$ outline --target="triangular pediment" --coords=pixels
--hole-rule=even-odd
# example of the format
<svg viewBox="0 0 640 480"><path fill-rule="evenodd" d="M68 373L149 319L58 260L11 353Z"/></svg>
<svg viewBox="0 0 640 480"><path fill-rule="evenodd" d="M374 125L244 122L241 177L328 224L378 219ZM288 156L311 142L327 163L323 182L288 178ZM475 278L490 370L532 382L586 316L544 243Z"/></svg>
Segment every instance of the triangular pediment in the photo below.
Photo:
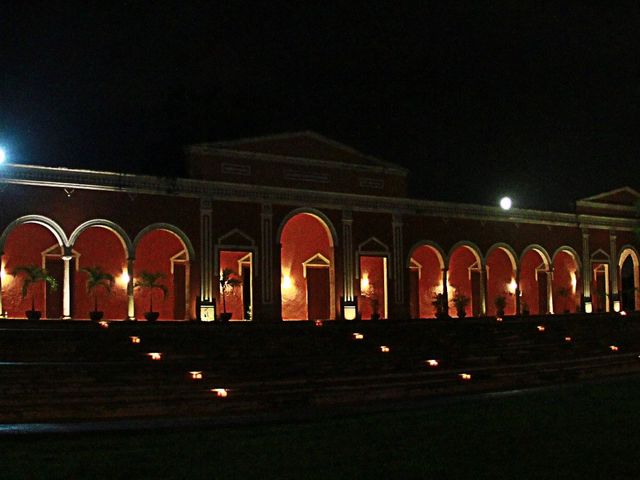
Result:
<svg viewBox="0 0 640 480"><path fill-rule="evenodd" d="M389 248L381 241L375 237L371 237L359 245L358 250L361 254L365 253L374 254L385 254L389 253Z"/></svg>
<svg viewBox="0 0 640 480"><path fill-rule="evenodd" d="M206 147L226 150L232 152L255 154L270 155L291 158L328 161L369 166L380 166L401 169L399 166L362 153L353 148L312 131L302 131L300 132L293 132L206 144Z"/></svg>
<svg viewBox="0 0 640 480"><path fill-rule="evenodd" d="M254 240L248 235L243 232L239 229L235 228L224 235L218 238L218 245L237 246L254 246L255 244Z"/></svg>
<svg viewBox="0 0 640 480"><path fill-rule="evenodd" d="M579 200L579 202L605 204L627 206L635 206L640 200L640 193L631 187L626 186L611 191L605 192Z"/></svg>

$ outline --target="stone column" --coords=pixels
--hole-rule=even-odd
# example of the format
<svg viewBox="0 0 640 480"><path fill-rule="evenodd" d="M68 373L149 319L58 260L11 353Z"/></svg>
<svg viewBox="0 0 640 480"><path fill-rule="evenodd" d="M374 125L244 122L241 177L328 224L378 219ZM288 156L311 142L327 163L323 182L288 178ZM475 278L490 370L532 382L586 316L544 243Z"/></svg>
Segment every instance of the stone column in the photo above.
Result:
<svg viewBox="0 0 640 480"><path fill-rule="evenodd" d="M68 247L64 247L64 252L62 256L63 264L64 268L63 281L63 319L71 319L71 296L70 273L70 263L73 258L71 248Z"/></svg>
<svg viewBox="0 0 640 480"><path fill-rule="evenodd" d="M611 289L610 288L609 309L611 311L615 311L615 305L618 304L618 310L620 310L620 301L618 281L619 275L619 268L617 258L617 236L615 231L609 231L610 247L610 253L609 274Z"/></svg>
<svg viewBox="0 0 640 480"><path fill-rule="evenodd" d="M521 301L520 278L520 271L517 267L514 272L516 287L514 292L515 298L515 314L520 316L521 312Z"/></svg>
<svg viewBox="0 0 640 480"><path fill-rule="evenodd" d="M262 205L261 220L261 266L262 272L261 279L262 303L266 305L273 304L273 285L274 281L273 276L273 228L272 223L273 219L272 208L272 204L266 203Z"/></svg>
<svg viewBox="0 0 640 480"><path fill-rule="evenodd" d="M590 290L591 288L592 272L589 241L589 234L587 229L582 229L582 265L583 269L582 273L583 285L583 309L586 309L587 304L592 306L591 299L591 294Z"/></svg>
<svg viewBox="0 0 640 480"><path fill-rule="evenodd" d="M129 277L129 280L127 284L127 296L128 300L127 309L127 320L135 320L135 314L134 291L134 266L135 258L132 257L127 259L127 273Z"/></svg>
<svg viewBox="0 0 640 480"><path fill-rule="evenodd" d="M546 272L547 278L547 295L548 309L548 313L554 314L553 299L553 267L549 267L551 268Z"/></svg>
<svg viewBox="0 0 640 480"><path fill-rule="evenodd" d="M343 297L345 301L354 301L354 265L353 244L352 229L353 221L352 212L345 209L342 213L342 237L343 259Z"/></svg>
<svg viewBox="0 0 640 480"><path fill-rule="evenodd" d="M395 278L394 298L396 306L395 311L399 310L398 306L404 305L404 270L403 266L404 262L403 245L403 224L401 216L398 214L393 214L392 226L393 240L393 274Z"/></svg>
<svg viewBox="0 0 640 480"><path fill-rule="evenodd" d="M487 306L488 302L487 299L488 295L487 280L487 274L486 265L482 264L480 266L480 295L481 299L480 312L481 316L487 316Z"/></svg>
<svg viewBox="0 0 640 480"><path fill-rule="evenodd" d="M202 199L200 209L200 238L201 242L200 259L200 270L201 274L200 285L200 297L201 301L209 302L213 300L214 296L213 281L213 274L212 270L213 266L212 255L212 205L210 199ZM201 312L196 312L196 316L199 318Z"/></svg>
<svg viewBox="0 0 640 480"><path fill-rule="evenodd" d="M444 313L447 318L449 317L449 310L448 287L448 268L446 267L442 269L443 292L442 293L444 298L445 306Z"/></svg>

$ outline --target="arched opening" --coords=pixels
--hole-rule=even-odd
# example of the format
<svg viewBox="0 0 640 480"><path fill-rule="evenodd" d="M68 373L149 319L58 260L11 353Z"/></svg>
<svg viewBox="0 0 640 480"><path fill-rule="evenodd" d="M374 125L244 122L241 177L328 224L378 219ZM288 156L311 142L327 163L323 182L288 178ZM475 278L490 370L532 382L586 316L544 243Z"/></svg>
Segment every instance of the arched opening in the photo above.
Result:
<svg viewBox="0 0 640 480"><path fill-rule="evenodd" d="M565 248L557 251L553 259L553 292L554 312L559 313L572 313L579 312L582 295L582 284L579 265L576 254L570 250Z"/></svg>
<svg viewBox="0 0 640 480"><path fill-rule="evenodd" d="M484 290L482 274L482 261L478 249L467 243L454 246L449 256L448 281L448 295L450 303L455 307L449 311L454 315L461 316L459 311L463 307L465 316L479 316L483 314L484 294Z"/></svg>
<svg viewBox="0 0 640 480"><path fill-rule="evenodd" d="M63 318L63 293L64 284L63 245L59 242L60 238L48 227L38 222L28 222L14 225L10 231L5 232L3 262L0 272L2 276L2 301L3 312L9 318L24 318L26 310L31 310L33 304L36 310L41 311L43 318ZM53 291L45 282L40 282L31 286L28 290L26 297L22 296L23 275L16 276L12 274L16 267L35 266L47 269L49 274L55 278L58 287Z"/></svg>
<svg viewBox="0 0 640 480"><path fill-rule="evenodd" d="M552 313L552 289L550 265L550 261L546 252L540 247L529 247L521 257L520 266L521 313L524 315L530 314L541 315Z"/></svg>
<svg viewBox="0 0 640 480"><path fill-rule="evenodd" d="M190 253L191 247L175 231L160 227L144 230L135 240L135 255L134 278L140 279L142 272L161 274L161 278L156 282L165 286L168 294L164 297L159 289L143 288L136 288L134 292L134 300L136 318L140 319L144 318L144 313L149 311L153 301L153 310L159 312L159 319L184 320L189 318L189 303Z"/></svg>
<svg viewBox="0 0 640 480"><path fill-rule="evenodd" d="M427 318L436 316L436 308L433 304L435 297L438 293L442 293L444 260L441 252L437 247L427 244L415 246L409 258L409 292L410 312L411 318Z"/></svg>
<svg viewBox="0 0 640 480"><path fill-rule="evenodd" d="M486 260L487 292L488 301L487 310L487 315L498 315L499 310L503 310L502 314L507 315L516 315L516 261L515 256L511 250L504 246L498 246L489 250Z"/></svg>
<svg viewBox="0 0 640 480"><path fill-rule="evenodd" d="M621 309L625 311L631 311L640 309L640 264L637 251L630 247L622 248L619 261L620 277L620 291Z"/></svg>
<svg viewBox="0 0 640 480"><path fill-rule="evenodd" d="M75 273L72 290L72 310L74 318L89 318L89 312L97 308L104 313L104 318L111 320L116 319L121 320L127 318L127 286L129 278L127 263L128 253L125 246L126 242L116 231L104 226L94 225L83 230L77 235L72 235L74 251L78 253ZM87 292L86 286L88 273L82 269L88 269L99 268L104 272L113 276L115 281L110 293L99 287L92 292Z"/></svg>
<svg viewBox="0 0 640 480"><path fill-rule="evenodd" d="M335 307L333 239L328 226L319 216L309 213L298 213L289 218L282 229L280 237L281 249L281 289L282 307L281 312L283 320L306 320L335 318Z"/></svg>

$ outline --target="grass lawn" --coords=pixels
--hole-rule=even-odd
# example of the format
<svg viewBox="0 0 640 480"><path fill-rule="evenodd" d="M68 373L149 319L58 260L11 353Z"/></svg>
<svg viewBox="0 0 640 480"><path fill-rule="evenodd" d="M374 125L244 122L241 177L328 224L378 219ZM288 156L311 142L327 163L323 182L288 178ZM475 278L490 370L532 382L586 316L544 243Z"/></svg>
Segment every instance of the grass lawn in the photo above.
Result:
<svg viewBox="0 0 640 480"><path fill-rule="evenodd" d="M437 404L424 408L294 424L227 427L213 430L67 435L32 437L4 437L0 439L0 478L75 479L94 478L275 479L397 478L402 479L599 479L640 478L640 378L630 378L594 385L568 386L552 392L539 392L516 396Z"/></svg>

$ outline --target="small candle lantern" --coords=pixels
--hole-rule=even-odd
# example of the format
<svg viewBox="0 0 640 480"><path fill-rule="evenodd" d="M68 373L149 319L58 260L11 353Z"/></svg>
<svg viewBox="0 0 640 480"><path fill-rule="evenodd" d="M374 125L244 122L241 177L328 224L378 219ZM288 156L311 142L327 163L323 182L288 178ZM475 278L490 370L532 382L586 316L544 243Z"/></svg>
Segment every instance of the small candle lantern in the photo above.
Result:
<svg viewBox="0 0 640 480"><path fill-rule="evenodd" d="M149 356L151 360L158 361L162 359L162 353L158 352L151 352L146 354Z"/></svg>
<svg viewBox="0 0 640 480"><path fill-rule="evenodd" d="M202 371L190 371L189 374L191 379L194 380L201 380L203 379L203 375Z"/></svg>
<svg viewBox="0 0 640 480"><path fill-rule="evenodd" d="M131 343L136 344L140 344L141 342L140 338L136 336L130 336L129 338L131 342Z"/></svg>
<svg viewBox="0 0 640 480"><path fill-rule="evenodd" d="M427 359L425 363L430 367L434 368L439 366L439 362L435 359L429 359L428 361Z"/></svg>
<svg viewBox="0 0 640 480"><path fill-rule="evenodd" d="M354 340L362 340L364 337L364 335L360 333L353 333L353 335L352 335Z"/></svg>
<svg viewBox="0 0 640 480"><path fill-rule="evenodd" d="M224 398L228 396L228 392L230 391L224 388L214 388L210 390L218 397L220 398Z"/></svg>
<svg viewBox="0 0 640 480"><path fill-rule="evenodd" d="M538 324L537 329L539 332L543 332L545 331L545 327L541 325L539 325Z"/></svg>
<svg viewBox="0 0 640 480"><path fill-rule="evenodd" d="M381 346L380 347L380 351L384 353L388 353L390 352L390 348L387 346L383 346L385 345Z"/></svg>
<svg viewBox="0 0 640 480"><path fill-rule="evenodd" d="M464 381L468 381L471 380L471 374L465 373L461 373L460 375L459 373L459 378Z"/></svg>

